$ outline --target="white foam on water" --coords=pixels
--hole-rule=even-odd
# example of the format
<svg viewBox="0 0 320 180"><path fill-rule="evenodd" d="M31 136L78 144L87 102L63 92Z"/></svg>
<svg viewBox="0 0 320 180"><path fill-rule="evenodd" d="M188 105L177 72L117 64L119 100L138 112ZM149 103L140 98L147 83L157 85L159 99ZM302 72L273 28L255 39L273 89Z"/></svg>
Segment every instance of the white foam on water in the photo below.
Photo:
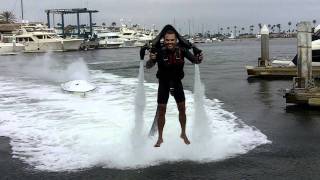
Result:
<svg viewBox="0 0 320 180"><path fill-rule="evenodd" d="M13 156L22 160L39 170L52 171L74 171L94 167L99 167L123 169L148 167L163 163L189 160L199 162L215 161L246 153L259 145L270 143L266 136L257 129L246 125L232 113L225 110L221 107L222 103L214 99L204 99L204 109L207 114L211 138L206 141L198 141L192 138L190 145L185 145L180 137L180 127L178 119L178 113L174 99L170 97L167 110L164 134L164 142L160 148L153 148L156 138L147 138L154 118L156 107L157 83L145 83L146 105L143 116L143 127L140 132L143 138L132 137L132 130L135 125L135 118L134 101L138 82L136 78L125 78L100 71L90 71L92 83L99 88L85 97L62 93L59 84L37 84L33 81L0 76L0 129L0 136L6 136L11 138L10 142L13 152ZM192 108L194 104L191 91L185 91L187 110L187 132L190 136L192 132L194 121ZM132 140L140 141L139 146L132 146Z"/></svg>

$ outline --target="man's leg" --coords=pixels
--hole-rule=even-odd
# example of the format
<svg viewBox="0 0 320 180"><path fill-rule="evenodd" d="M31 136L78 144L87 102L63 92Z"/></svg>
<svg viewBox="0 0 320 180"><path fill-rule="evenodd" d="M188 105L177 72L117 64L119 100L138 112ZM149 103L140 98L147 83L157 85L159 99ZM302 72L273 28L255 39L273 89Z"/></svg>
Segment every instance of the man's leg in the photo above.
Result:
<svg viewBox="0 0 320 180"><path fill-rule="evenodd" d="M186 112L185 105L185 101L177 103L178 108L179 112L179 120L181 127L181 133L180 137L184 140L185 144L190 144L190 142L187 137L186 132L186 115L185 110Z"/></svg>
<svg viewBox="0 0 320 180"><path fill-rule="evenodd" d="M163 129L165 124L165 120L166 108L169 96L169 81L168 81L164 79L159 79L158 95L157 99L158 107L158 117L157 121L158 129L158 139L155 145L153 146L157 147L161 147L160 146L163 141L162 134L163 136Z"/></svg>
<svg viewBox="0 0 320 180"><path fill-rule="evenodd" d="M160 147L161 143L163 143L163 139L162 134L163 136L163 130L165 123L166 106L166 104L158 104L158 110L159 115L157 120L158 128L158 139L155 145L153 146L158 147Z"/></svg>
<svg viewBox="0 0 320 180"><path fill-rule="evenodd" d="M190 144L190 142L188 138L187 139L186 130L186 114L185 101L185 97L183 89L183 86L181 80L177 80L179 81L175 81L174 86L174 95L177 105L179 112L179 120L181 127L181 132L180 137L184 140L185 144Z"/></svg>

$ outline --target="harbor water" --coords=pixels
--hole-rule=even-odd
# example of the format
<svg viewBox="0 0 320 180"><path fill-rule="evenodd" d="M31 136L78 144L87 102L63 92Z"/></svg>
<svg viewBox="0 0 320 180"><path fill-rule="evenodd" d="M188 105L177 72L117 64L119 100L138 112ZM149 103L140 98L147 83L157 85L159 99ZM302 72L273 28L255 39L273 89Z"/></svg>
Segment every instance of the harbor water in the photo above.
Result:
<svg viewBox="0 0 320 180"><path fill-rule="evenodd" d="M244 65L257 65L257 59L260 54L260 40L238 40L199 45L204 53L204 61L199 66L199 71L190 63L186 61L183 83L185 88L187 112L187 133L190 137L191 145L187 146L179 139L180 131L177 108L171 96L168 104L164 134L164 142L161 148L153 148L156 138L147 136L152 124L156 109L157 86L156 67L144 71L144 86L141 88L141 70L139 80L139 48L110 49L82 52L49 53L37 54L21 54L14 56L0 56L0 137L0 179L176 179L268 179L273 178L312 179L320 176L318 169L320 160L318 139L320 135L320 114L318 110L286 105L283 97L283 89L292 87L292 79L279 79L275 80L247 78ZM270 44L270 57L292 58L296 52L296 39L271 39ZM60 83L75 79L85 79L96 85L98 89L83 96L61 92ZM198 71L202 82L194 88L194 78ZM207 129L203 138L198 135L204 123ZM202 98L196 97L203 92Z"/></svg>

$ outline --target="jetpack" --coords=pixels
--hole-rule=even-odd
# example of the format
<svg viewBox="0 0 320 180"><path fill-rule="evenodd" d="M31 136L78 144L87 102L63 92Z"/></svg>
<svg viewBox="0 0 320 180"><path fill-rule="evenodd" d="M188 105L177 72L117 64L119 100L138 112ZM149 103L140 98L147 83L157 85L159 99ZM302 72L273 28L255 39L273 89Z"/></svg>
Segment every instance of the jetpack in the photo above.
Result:
<svg viewBox="0 0 320 180"><path fill-rule="evenodd" d="M192 49L194 55L198 55L203 51L199 49L194 45L180 35L173 26L168 24L169 25L166 25L156 37L156 38L151 41L146 43L145 45L141 47L140 52L140 59L144 61L145 51L148 50L151 52L155 52L157 49L161 49L163 46L163 42L161 41L168 30L174 31L178 40L178 45L187 49Z"/></svg>

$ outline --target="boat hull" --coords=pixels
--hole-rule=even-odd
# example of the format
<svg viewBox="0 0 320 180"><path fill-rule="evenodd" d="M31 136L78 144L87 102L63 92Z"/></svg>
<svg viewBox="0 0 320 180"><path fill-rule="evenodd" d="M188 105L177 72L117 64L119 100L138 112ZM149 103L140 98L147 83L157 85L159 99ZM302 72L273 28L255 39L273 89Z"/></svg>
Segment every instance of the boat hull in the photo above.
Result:
<svg viewBox="0 0 320 180"><path fill-rule="evenodd" d="M12 43L0 43L0 55L14 54L18 52L22 52L25 48L25 46L19 43L16 43L15 45Z"/></svg>
<svg viewBox="0 0 320 180"><path fill-rule="evenodd" d="M28 42L24 43L25 47L25 52L40 52L59 51L76 51L80 49L80 46L83 41L84 40L78 39L74 39L76 40L66 40L56 41L38 42Z"/></svg>

